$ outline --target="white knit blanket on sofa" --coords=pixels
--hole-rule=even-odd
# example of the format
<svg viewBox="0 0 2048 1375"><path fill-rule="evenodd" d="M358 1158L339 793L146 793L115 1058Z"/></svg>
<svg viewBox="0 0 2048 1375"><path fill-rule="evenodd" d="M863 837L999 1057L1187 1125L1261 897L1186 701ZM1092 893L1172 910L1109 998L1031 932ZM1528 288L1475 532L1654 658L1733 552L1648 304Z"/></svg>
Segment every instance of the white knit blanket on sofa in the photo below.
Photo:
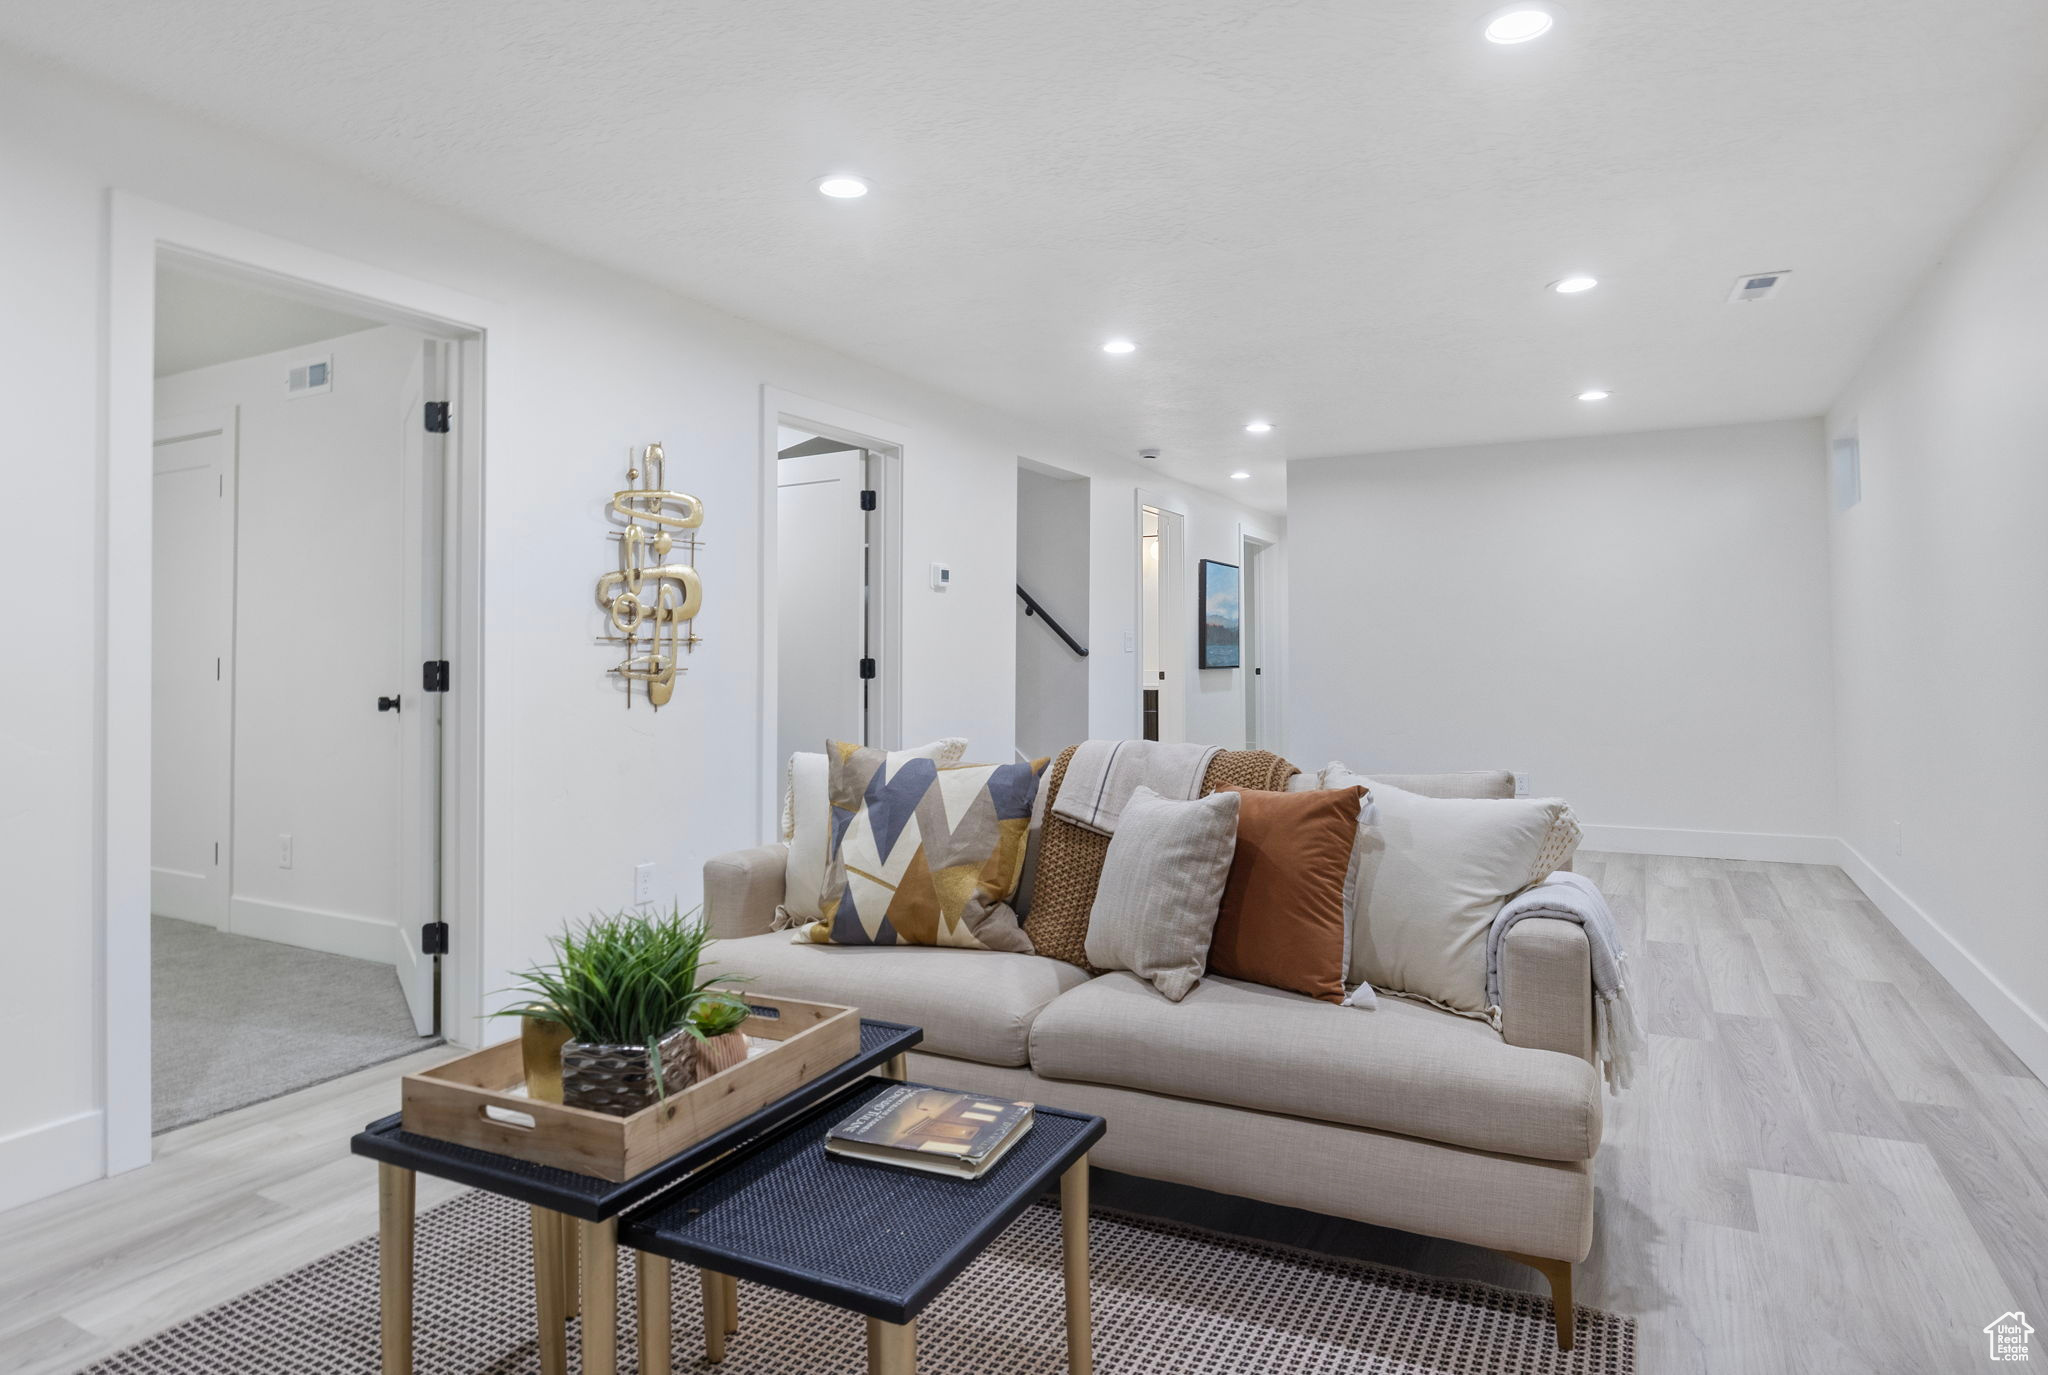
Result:
<svg viewBox="0 0 2048 1375"><path fill-rule="evenodd" d="M1490 927L1487 948L1487 997L1495 1009L1503 1004L1501 956L1505 936L1515 923L1528 917L1544 917L1574 922L1583 926L1589 943L1594 991L1594 1059L1612 1093L1629 1086L1642 1048L1642 1033L1628 988L1628 954L1612 912L1597 886L1580 874L1558 871L1505 902Z"/></svg>

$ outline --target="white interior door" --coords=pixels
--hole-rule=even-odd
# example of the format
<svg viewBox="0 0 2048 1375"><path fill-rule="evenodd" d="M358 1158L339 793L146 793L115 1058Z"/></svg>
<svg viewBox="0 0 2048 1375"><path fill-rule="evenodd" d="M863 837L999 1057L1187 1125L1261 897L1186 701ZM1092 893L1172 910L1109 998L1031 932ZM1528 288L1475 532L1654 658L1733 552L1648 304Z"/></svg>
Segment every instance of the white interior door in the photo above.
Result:
<svg viewBox="0 0 2048 1375"><path fill-rule="evenodd" d="M158 423L153 455L152 754L152 910L155 914L228 927L232 778L235 450L237 417L232 409L213 415L168 417Z"/></svg>
<svg viewBox="0 0 2048 1375"><path fill-rule="evenodd" d="M418 1031L424 1036L438 1031L438 955L426 953L424 931L441 923L442 711L445 694L424 689L424 665L444 659L443 615L446 521L454 506L448 495L452 405L446 433L427 429L426 404L449 396L451 346L428 340L408 375L396 410L400 428L403 592L397 645L400 749L397 805L399 870L396 969Z"/></svg>
<svg viewBox="0 0 2048 1375"><path fill-rule="evenodd" d="M778 459L778 759L785 761L796 751L820 751L827 739L866 741L867 712L860 662L866 655L867 516L861 506L867 456L858 449Z"/></svg>

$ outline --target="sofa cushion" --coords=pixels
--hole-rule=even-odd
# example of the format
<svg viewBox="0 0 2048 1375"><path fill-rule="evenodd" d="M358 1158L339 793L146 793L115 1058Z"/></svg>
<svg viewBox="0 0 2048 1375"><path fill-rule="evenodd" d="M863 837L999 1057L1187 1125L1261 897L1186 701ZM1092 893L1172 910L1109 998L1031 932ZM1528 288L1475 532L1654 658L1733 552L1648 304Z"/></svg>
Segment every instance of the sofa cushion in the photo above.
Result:
<svg viewBox="0 0 2048 1375"><path fill-rule="evenodd" d="M829 755L832 837L818 920L799 928L794 939L838 945L923 945L1033 953L1009 903L1023 868L1033 799L1047 760L984 765L943 765L918 757L897 763L883 751L835 741Z"/></svg>
<svg viewBox="0 0 2048 1375"><path fill-rule="evenodd" d="M1179 1002L1202 977L1232 859L1242 793L1230 789L1192 800L1169 799L1140 784L1128 799L1107 850L1090 917L1085 949L1089 963L1099 969L1130 971L1145 977L1167 998Z"/></svg>
<svg viewBox="0 0 2048 1375"><path fill-rule="evenodd" d="M1365 789L1356 787L1302 793L1238 790L1240 798L1236 846L1208 954L1208 972L1292 991L1334 1003L1344 1002L1348 953L1345 890Z"/></svg>
<svg viewBox="0 0 2048 1375"><path fill-rule="evenodd" d="M827 754L800 752L790 756L781 826L782 839L788 843L783 904L783 925L819 920L832 831L829 796L829 764ZM928 758L941 765L957 764L965 755L967 739L950 737L888 753L888 766L892 771L910 758Z"/></svg>
<svg viewBox="0 0 2048 1375"><path fill-rule="evenodd" d="M1274 988L1211 976L1175 1004L1132 975L1114 972L1063 994L1037 1017L1029 1034L1030 1064L1041 1077L1103 1084L1410 1135L1442 1143L1541 1159L1576 1161L1592 1158L1602 1133L1598 1075L1586 1061L1558 1053L1507 1045L1489 1026L1413 1002L1386 1000L1374 1011L1343 1007Z"/></svg>
<svg viewBox="0 0 2048 1375"><path fill-rule="evenodd" d="M707 955L716 972L746 976L752 981L741 989L858 1007L864 1016L923 1027L925 1048L932 1052L995 1065L1027 1064L1027 1036L1035 1016L1061 993L1086 981L1085 972L1069 964L1032 955L938 947L794 945L786 932L773 932L714 944Z"/></svg>
<svg viewBox="0 0 2048 1375"><path fill-rule="evenodd" d="M1429 1000L1439 1006L1474 1017L1488 1016L1487 941L1493 919L1510 897L1568 863L1581 831L1563 799L1432 799L1372 780L1364 780L1371 787L1371 810L1361 820L1349 891L1351 932L1349 982Z"/></svg>

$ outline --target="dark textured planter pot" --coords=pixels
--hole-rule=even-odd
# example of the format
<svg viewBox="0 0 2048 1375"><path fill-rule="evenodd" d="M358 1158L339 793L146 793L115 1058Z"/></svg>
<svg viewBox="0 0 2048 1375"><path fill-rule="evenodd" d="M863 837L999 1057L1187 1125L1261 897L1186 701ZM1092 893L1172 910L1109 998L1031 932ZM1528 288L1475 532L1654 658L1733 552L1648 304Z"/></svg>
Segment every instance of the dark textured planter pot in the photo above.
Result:
<svg viewBox="0 0 2048 1375"><path fill-rule="evenodd" d="M660 1101L663 1089L672 1094L688 1087L695 1078L698 1042L687 1030L677 1030L658 1044L662 1083L658 1087L645 1046L596 1045L573 1041L564 1044L561 1054L563 1102L568 1106L619 1116L629 1116Z"/></svg>

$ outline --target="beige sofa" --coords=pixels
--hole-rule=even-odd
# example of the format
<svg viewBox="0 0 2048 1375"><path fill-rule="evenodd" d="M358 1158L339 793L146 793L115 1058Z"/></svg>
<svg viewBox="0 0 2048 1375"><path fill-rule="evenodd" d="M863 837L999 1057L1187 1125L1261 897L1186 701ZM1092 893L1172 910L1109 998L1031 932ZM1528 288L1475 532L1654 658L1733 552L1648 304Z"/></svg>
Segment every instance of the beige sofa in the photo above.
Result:
<svg viewBox="0 0 2048 1375"><path fill-rule="evenodd" d="M1600 1080L1590 1061L1592 1013L1589 953L1581 928L1566 922L1530 918L1512 928L1503 956L1503 1030L1390 996L1367 1012L1255 984L1210 977L1176 1005L1128 973L1098 975L1042 956L935 948L798 945L770 926L784 887L784 846L774 845L716 857L705 866L705 902L720 971L748 976L759 990L856 1006L868 1016L922 1026L925 1039L910 1061L913 1079L1100 1114L1110 1127L1091 1159L1110 1169L1497 1249L1542 1271L1551 1283L1560 1347L1571 1346L1571 1269L1590 1249L1593 1209L1592 1162L1603 1132Z"/></svg>

